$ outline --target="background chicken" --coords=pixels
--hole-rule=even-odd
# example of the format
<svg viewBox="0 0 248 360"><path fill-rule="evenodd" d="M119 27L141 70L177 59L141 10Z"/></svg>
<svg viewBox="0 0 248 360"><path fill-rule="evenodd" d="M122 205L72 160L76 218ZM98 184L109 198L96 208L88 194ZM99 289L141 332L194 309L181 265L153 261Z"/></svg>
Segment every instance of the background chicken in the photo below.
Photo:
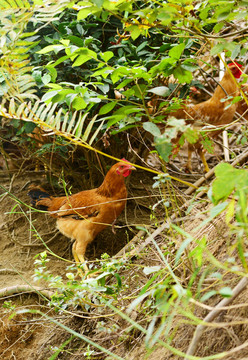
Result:
<svg viewBox="0 0 248 360"><path fill-rule="evenodd" d="M219 126L228 124L232 122L237 106L237 104L231 104L233 96L234 97L239 95L238 87L235 78L239 79L242 73L240 69L242 65L234 62L228 64L229 70L226 71L220 83L217 87L212 97L208 100L195 105L187 104L178 110L169 114L178 119L185 119L187 123L191 123L195 128L207 125ZM185 168L190 171L192 170L192 166L191 161L192 153L195 149L201 158L206 172L210 170L209 169L203 152L203 148L199 139L195 144L188 144L188 160ZM216 136L223 130L218 130L207 133L212 137ZM173 142L176 144L181 136L181 135ZM226 101L221 101L226 98L230 96L231 98Z"/></svg>
<svg viewBox="0 0 248 360"><path fill-rule="evenodd" d="M236 112L239 114L237 115L241 115L243 119L248 120L248 106L244 98L243 98L238 102ZM248 93L248 84L246 83L241 85L241 88L244 93L247 99Z"/></svg>
<svg viewBox="0 0 248 360"><path fill-rule="evenodd" d="M70 196L56 197L51 196L47 193L39 188L33 188L27 193L31 198L31 205L50 212L50 215L57 219L57 226L61 233L67 237L75 241L72 248L74 258L77 263L84 262L84 257L87 245L93 241L97 234L109 225L113 224L124 208L126 203L127 194L127 190L125 185L124 178L130 175L131 171L136 169L126 159L113 165L106 175L104 180L100 187L90 190L86 190Z"/></svg>

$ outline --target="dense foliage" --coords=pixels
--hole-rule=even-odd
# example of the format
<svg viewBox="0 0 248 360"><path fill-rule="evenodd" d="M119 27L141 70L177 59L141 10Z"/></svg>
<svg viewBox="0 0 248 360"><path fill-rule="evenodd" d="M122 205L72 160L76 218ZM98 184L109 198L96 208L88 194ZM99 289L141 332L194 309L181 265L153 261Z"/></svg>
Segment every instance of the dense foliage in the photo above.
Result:
<svg viewBox="0 0 248 360"><path fill-rule="evenodd" d="M244 21L246 14L246 2L212 1L195 3L191 1L148 2L120 1L84 1L72 2L63 0L55 3L37 1L18 3L1 2L2 11L1 36L1 82L0 93L3 99L3 106L8 107L10 99L14 100L16 107L12 106L7 113L25 117L25 106L18 112L16 108L31 99L40 101L38 106L32 109L33 117L29 115L30 120L45 122L59 131L79 137L84 133L83 140L91 143L97 142L99 148L108 147L110 137L114 143L121 141L128 145L123 138L123 133L129 132L134 142L143 143L138 134L148 132L156 137L155 142L160 155L167 161L172 149L170 141L180 129L188 141L195 142L198 137L197 133L181 122L169 123L169 129L162 135L155 123L166 123L165 114L176 107L181 98L185 98L188 94L191 86L202 86L194 74L205 74L207 70L217 71L221 52L226 52L226 57L245 61L246 41ZM50 119L55 111L59 114L54 121ZM33 129L25 124L23 130L29 132ZM236 31L236 23L241 24L241 29ZM86 125L90 119L94 119L86 130ZM82 111L83 118L74 114ZM56 105L46 110L47 105L52 104Z"/></svg>

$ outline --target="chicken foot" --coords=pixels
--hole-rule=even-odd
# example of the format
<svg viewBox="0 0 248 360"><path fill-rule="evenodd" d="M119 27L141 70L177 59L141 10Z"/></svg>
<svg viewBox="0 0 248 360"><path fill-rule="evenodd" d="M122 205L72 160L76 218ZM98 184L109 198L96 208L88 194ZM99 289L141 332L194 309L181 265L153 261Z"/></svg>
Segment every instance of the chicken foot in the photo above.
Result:
<svg viewBox="0 0 248 360"><path fill-rule="evenodd" d="M209 169L202 147L197 146L196 149L193 144L188 144L188 159L187 163L185 167L187 171L191 173L192 171L192 153L196 150L201 159L202 162L204 167L204 171L207 173L209 170Z"/></svg>
<svg viewBox="0 0 248 360"><path fill-rule="evenodd" d="M75 244L74 242L72 249L73 256L75 260L76 264L78 267L78 272L77 274L82 278L86 278L89 271L89 269L85 261L84 255L80 254L77 253L75 249ZM84 271L78 266L82 265L84 270Z"/></svg>

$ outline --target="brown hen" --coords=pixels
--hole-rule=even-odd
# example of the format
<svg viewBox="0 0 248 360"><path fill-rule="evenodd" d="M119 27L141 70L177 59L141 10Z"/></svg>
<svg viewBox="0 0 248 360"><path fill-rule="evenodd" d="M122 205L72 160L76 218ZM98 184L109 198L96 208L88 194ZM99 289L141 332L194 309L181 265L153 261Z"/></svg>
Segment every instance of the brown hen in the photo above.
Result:
<svg viewBox="0 0 248 360"><path fill-rule="evenodd" d="M97 234L109 225L113 224L124 208L126 203L127 191L124 179L131 174L131 171L136 169L127 160L123 159L121 161L112 166L106 175L104 180L100 187L94 189L82 191L70 196L54 197L37 187L30 190L28 194L31 198L31 204L36 207L50 212L50 215L57 219L57 227L62 234L74 241L72 249L74 258L77 264L84 262L84 257L87 245L93 241Z"/></svg>

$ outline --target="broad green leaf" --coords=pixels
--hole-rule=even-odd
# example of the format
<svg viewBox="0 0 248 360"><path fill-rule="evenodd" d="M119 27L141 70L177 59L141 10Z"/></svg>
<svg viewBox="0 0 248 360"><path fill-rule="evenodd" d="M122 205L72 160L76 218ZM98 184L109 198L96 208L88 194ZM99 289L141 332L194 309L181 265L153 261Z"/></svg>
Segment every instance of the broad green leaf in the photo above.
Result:
<svg viewBox="0 0 248 360"><path fill-rule="evenodd" d="M109 118L107 125L107 127L110 127L115 124L122 120L124 115L120 114L121 115L115 115L107 117L108 120Z"/></svg>
<svg viewBox="0 0 248 360"><path fill-rule="evenodd" d="M94 7L90 7L90 6L88 7L86 9L86 7L80 10L78 14L77 19L79 21L86 18L89 15L93 13L93 11L91 11L95 8Z"/></svg>
<svg viewBox="0 0 248 360"><path fill-rule="evenodd" d="M178 79L179 83L189 83L191 82L193 77L191 72L187 70L185 70L180 64L179 67L178 65L174 71L173 70L173 75Z"/></svg>
<svg viewBox="0 0 248 360"><path fill-rule="evenodd" d="M172 20L173 19L171 14L169 14L167 10L166 10L159 11L158 16L158 20L160 20L162 25L166 26L170 24Z"/></svg>
<svg viewBox="0 0 248 360"><path fill-rule="evenodd" d="M109 76L108 75L112 73L114 71L109 67L105 67L101 69L95 71L92 76L96 77L100 75L101 76L105 79Z"/></svg>
<svg viewBox="0 0 248 360"><path fill-rule="evenodd" d="M115 83L120 79L126 75L126 76L130 75L129 69L123 66L124 67L120 67L113 71L112 75L111 73L111 78L113 82L114 83Z"/></svg>
<svg viewBox="0 0 248 360"><path fill-rule="evenodd" d="M215 33L221 32L220 31L223 27L225 23L223 22L218 22L214 27L213 29Z"/></svg>
<svg viewBox="0 0 248 360"><path fill-rule="evenodd" d="M165 142L161 137L157 137L154 139L155 143L155 147L157 150L159 154L163 159L166 162L170 161L169 160L169 158L172 152L172 149L173 147L171 142Z"/></svg>
<svg viewBox="0 0 248 360"><path fill-rule="evenodd" d="M100 53L101 58L106 62L111 59L114 55L112 51L107 51L103 53Z"/></svg>
<svg viewBox="0 0 248 360"><path fill-rule="evenodd" d="M71 42L72 43L78 46L79 47L84 47L84 41L80 38L74 35L69 35L68 38Z"/></svg>
<svg viewBox="0 0 248 360"><path fill-rule="evenodd" d="M235 46L231 54L231 58L234 60L240 53L241 45L239 44L235 44Z"/></svg>
<svg viewBox="0 0 248 360"><path fill-rule="evenodd" d="M131 35L131 37L134 41L135 40L139 37L141 33L141 29L137 26L133 25L135 26L132 26L128 27L128 31L130 31Z"/></svg>
<svg viewBox="0 0 248 360"><path fill-rule="evenodd" d="M115 111L114 115L119 114L121 114L128 115L132 113L136 113L144 111L142 108L137 107L134 105L125 105L127 106L122 106L122 107Z"/></svg>
<svg viewBox="0 0 248 360"><path fill-rule="evenodd" d="M180 44L175 46L171 48L169 52L169 56L177 60L179 60L185 48L185 44L183 43Z"/></svg>
<svg viewBox="0 0 248 360"><path fill-rule="evenodd" d="M139 45L136 50L137 54L138 53L144 48L145 48L148 43L148 41L145 41Z"/></svg>
<svg viewBox="0 0 248 360"><path fill-rule="evenodd" d="M116 106L117 102L110 102L102 106L99 112L100 115L107 114L109 112Z"/></svg>
<svg viewBox="0 0 248 360"><path fill-rule="evenodd" d="M99 8L101 8L103 4L104 0L90 0Z"/></svg>
<svg viewBox="0 0 248 360"><path fill-rule="evenodd" d="M46 68L50 73L52 83L53 82L56 80L57 76L57 70L52 66L47 65Z"/></svg>
<svg viewBox="0 0 248 360"><path fill-rule="evenodd" d="M41 79L44 85L48 84L51 80L51 76L48 74L46 74L42 76Z"/></svg>
<svg viewBox="0 0 248 360"><path fill-rule="evenodd" d="M79 97L78 97L74 99L72 103L73 108L77 110L85 109L87 106L87 104L83 98Z"/></svg>
<svg viewBox="0 0 248 360"><path fill-rule="evenodd" d="M171 91L170 90L168 87L164 86L158 86L160 87L156 87L148 90L148 92L151 92L157 95L165 97L169 95Z"/></svg>
<svg viewBox="0 0 248 360"><path fill-rule="evenodd" d="M217 44L211 49L210 53L212 56L216 55L221 52L226 48L226 41L222 41L224 42L221 42Z"/></svg>
<svg viewBox="0 0 248 360"><path fill-rule="evenodd" d="M78 66L80 66L90 60L91 60L91 56L87 55L79 55L72 65L73 67Z"/></svg>
<svg viewBox="0 0 248 360"><path fill-rule="evenodd" d="M159 127L155 124L151 122L145 122L144 124L143 122L143 127L146 131L150 132L153 136L160 136L161 134Z"/></svg>
<svg viewBox="0 0 248 360"><path fill-rule="evenodd" d="M59 93L56 91L48 91L48 92L44 94L41 100L42 101L46 101L52 98Z"/></svg>
<svg viewBox="0 0 248 360"><path fill-rule="evenodd" d="M213 198L216 204L221 200L225 200L234 190L246 188L248 183L248 173L246 170L238 169L233 168L230 164L222 163L216 166L215 172L216 178L212 185Z"/></svg>

